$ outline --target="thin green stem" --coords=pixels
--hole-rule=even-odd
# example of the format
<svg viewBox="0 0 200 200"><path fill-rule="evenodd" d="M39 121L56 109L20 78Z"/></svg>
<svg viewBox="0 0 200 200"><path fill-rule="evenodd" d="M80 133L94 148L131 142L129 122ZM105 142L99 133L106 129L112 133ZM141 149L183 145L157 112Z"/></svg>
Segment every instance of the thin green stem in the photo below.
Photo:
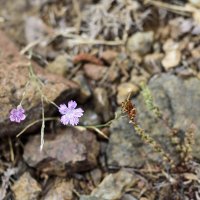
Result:
<svg viewBox="0 0 200 200"><path fill-rule="evenodd" d="M27 88L30 82L30 81L29 79L26 83L23 94L22 93L22 98L19 104L21 106L23 102Z"/></svg>
<svg viewBox="0 0 200 200"><path fill-rule="evenodd" d="M24 132L34 125L42 121L43 119L40 119L36 120L28 125L19 133L18 134L16 137L17 137L21 136ZM56 117L51 117L49 118L44 118L44 122L45 121L56 121L60 119Z"/></svg>

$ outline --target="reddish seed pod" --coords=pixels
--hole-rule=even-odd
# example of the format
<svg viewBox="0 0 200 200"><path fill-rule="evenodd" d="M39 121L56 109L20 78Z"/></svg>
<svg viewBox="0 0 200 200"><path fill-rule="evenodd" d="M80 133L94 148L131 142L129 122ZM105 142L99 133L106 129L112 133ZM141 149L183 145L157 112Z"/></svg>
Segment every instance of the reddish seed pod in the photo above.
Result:
<svg viewBox="0 0 200 200"><path fill-rule="evenodd" d="M128 115L130 120L134 123L135 123L136 114L136 110L135 105L130 101L132 100L127 99L123 102L122 103L122 109L124 113L125 111Z"/></svg>

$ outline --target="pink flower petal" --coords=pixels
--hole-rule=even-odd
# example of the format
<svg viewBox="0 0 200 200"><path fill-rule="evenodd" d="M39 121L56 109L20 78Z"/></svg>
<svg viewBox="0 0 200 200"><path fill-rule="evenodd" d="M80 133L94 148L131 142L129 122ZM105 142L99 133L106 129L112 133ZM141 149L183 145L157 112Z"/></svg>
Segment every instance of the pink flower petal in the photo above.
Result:
<svg viewBox="0 0 200 200"><path fill-rule="evenodd" d="M64 115L65 114L68 112L68 109L66 105L65 104L61 104L59 107L59 112Z"/></svg>
<svg viewBox="0 0 200 200"><path fill-rule="evenodd" d="M21 105L19 105L16 110L15 108L10 111L10 116L9 117L11 122L15 122L19 123L25 119L26 117L25 113L24 115L25 112Z"/></svg>
<svg viewBox="0 0 200 200"><path fill-rule="evenodd" d="M75 109L77 105L78 104L74 101L72 100L68 102L68 108L71 109Z"/></svg>
<svg viewBox="0 0 200 200"><path fill-rule="evenodd" d="M84 111L80 108L77 108L76 110L77 103L74 101L72 100L68 102L68 108L65 104L61 104L59 108L59 112L63 115L62 116L60 121L65 125L69 124L73 126L77 125L79 123L79 119L83 114Z"/></svg>

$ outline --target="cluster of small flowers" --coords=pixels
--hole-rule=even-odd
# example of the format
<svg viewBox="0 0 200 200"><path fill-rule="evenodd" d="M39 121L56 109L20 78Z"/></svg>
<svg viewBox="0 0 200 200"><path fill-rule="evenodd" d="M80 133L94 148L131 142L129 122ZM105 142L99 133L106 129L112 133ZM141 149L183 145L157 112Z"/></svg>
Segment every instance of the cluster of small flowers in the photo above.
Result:
<svg viewBox="0 0 200 200"><path fill-rule="evenodd" d="M79 123L79 119L83 114L84 111L80 108L75 108L77 107L77 103L74 101L72 100L68 102L68 107L66 104L62 104L58 107L59 111L62 115L60 120L62 124L67 125L69 124L73 126L77 125ZM24 120L26 119L25 111L21 105L20 105L15 108L11 110L9 118L10 118L10 121L19 123Z"/></svg>

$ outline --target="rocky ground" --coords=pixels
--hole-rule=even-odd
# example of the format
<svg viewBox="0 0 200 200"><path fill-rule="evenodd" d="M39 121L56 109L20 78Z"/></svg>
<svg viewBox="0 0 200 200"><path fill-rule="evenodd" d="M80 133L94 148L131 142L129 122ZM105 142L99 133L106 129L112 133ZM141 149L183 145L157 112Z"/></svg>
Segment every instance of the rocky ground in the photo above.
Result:
<svg viewBox="0 0 200 200"><path fill-rule="evenodd" d="M54 0L25 0L0 0L0 151L0 173L1 177L0 200L152 200L200 200L200 64L200 0L145 1L139 0ZM80 121L79 127L64 126L56 119L60 116L56 108L48 102L41 103L41 96L34 84L28 87L24 95L24 89L29 78L30 51L33 69L42 84L42 93L56 104L65 103L72 99L77 101L79 107L83 108L84 114ZM131 92L131 101L135 104L137 112L136 119L140 127L151 137L160 144L174 162L174 166L166 164L164 158L148 142L141 138L126 114L121 112L121 104ZM18 124L10 122L9 117L10 110L18 105L23 96L23 105L27 113L27 117L23 123ZM141 83L146 84L152 94L155 105L159 107L162 117L156 117L152 111L146 105ZM49 119L45 124L45 141L44 148L40 152L41 113L44 107L45 117ZM17 137L22 130L24 132Z"/></svg>

